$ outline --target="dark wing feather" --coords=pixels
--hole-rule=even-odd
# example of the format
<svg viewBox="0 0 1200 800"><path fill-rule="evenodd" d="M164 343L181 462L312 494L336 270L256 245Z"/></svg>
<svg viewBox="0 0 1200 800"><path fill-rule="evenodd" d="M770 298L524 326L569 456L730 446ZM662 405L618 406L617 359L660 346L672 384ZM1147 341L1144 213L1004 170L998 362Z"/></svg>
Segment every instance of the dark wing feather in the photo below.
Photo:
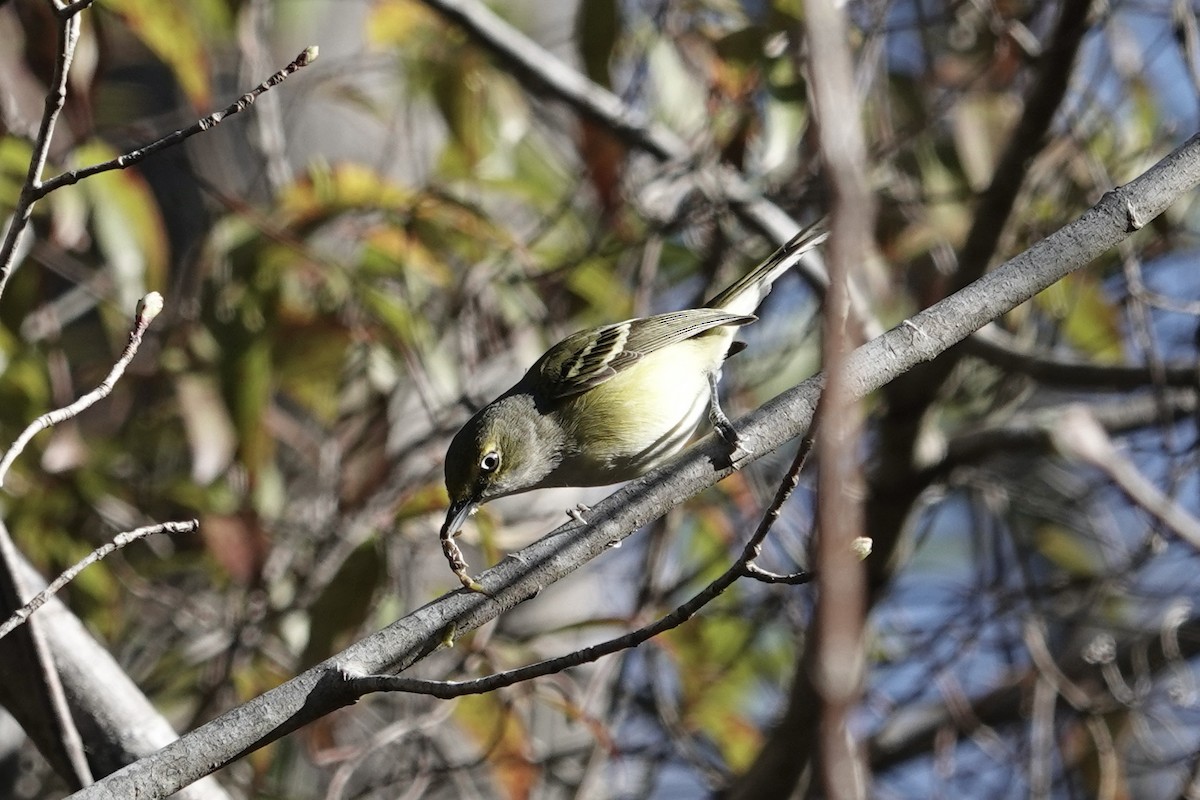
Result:
<svg viewBox="0 0 1200 800"><path fill-rule="evenodd" d="M538 394L547 399L556 399L580 393L601 384L653 352L693 337L713 328L730 325L742 325L754 321L755 317L735 314L711 307L679 311L626 321L579 332L568 337L547 351L531 369L527 377L536 381L540 390Z"/></svg>

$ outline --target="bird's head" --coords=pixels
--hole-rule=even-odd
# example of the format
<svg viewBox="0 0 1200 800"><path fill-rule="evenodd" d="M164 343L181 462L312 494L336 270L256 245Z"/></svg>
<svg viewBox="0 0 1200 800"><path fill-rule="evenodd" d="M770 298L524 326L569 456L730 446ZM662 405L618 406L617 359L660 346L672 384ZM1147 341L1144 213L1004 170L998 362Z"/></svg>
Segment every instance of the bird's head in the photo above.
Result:
<svg viewBox="0 0 1200 800"><path fill-rule="evenodd" d="M560 461L557 443L547 434L545 421L529 396L519 394L502 397L476 413L453 438L447 453L445 464L445 479L450 502L442 536L456 535L469 516L482 504L492 499L537 488Z"/></svg>

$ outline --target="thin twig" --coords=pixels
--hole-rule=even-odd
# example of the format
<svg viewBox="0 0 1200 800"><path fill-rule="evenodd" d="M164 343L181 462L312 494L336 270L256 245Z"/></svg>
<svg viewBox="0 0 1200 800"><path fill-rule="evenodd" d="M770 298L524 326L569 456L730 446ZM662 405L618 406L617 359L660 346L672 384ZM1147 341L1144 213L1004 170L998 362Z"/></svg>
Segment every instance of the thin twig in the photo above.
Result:
<svg viewBox="0 0 1200 800"><path fill-rule="evenodd" d="M52 191L101 172L126 168L165 148L173 145L195 134L214 127L226 118L250 107L259 96L317 58L318 48L311 45L287 66L229 106L200 120L188 128L176 131L148 145L108 161L85 168L66 172L46 181L41 178L45 167L54 130L67 96L68 75L80 31L80 13L95 0L78 0L63 6L53 5L61 24L59 33L60 49L38 132L35 138L28 171L0 246L0 295L2 295L16 265L20 241L30 221L34 205Z"/></svg>
<svg viewBox="0 0 1200 800"><path fill-rule="evenodd" d="M752 564L761 551L762 544L780 513L781 508L798 484L800 473L812 450L813 438L805 437L788 471L754 532L736 561L720 576L687 601L653 623L619 637L558 657L476 679L464 681L429 681L394 675L355 675L342 671L344 689L358 697L376 691L397 691L429 695L442 699L489 692L596 660L610 654L635 647L660 634L684 623L743 576L752 576L755 571L763 572ZM779 582L797 585L812 581L812 573L798 572Z"/></svg>
<svg viewBox="0 0 1200 800"><path fill-rule="evenodd" d="M64 572L23 606L15 611L0 627L0 639L25 622L33 613L77 576L85 568L133 542L158 533L192 533L199 529L198 519L178 522L166 522L140 528L118 534L114 539L98 548Z"/></svg>
<svg viewBox="0 0 1200 800"><path fill-rule="evenodd" d="M164 149L174 145L196 134L211 129L229 117L247 109L265 92L278 85L295 72L316 60L319 50L317 46L310 46L303 51L289 64L228 106L201 119L189 127L178 130L142 147L107 161L77 170L68 171L44 182L36 191L37 198L63 186L72 185L90 176L111 170L127 168Z"/></svg>
<svg viewBox="0 0 1200 800"><path fill-rule="evenodd" d="M126 347L108 375L97 388L65 407L48 412L35 419L18 437L0 461L0 486L2 486L8 471L16 459L35 435L45 429L74 417L109 394L136 354L148 325L163 309L163 297L157 292L151 292L139 302L134 326L130 333Z"/></svg>
<svg viewBox="0 0 1200 800"><path fill-rule="evenodd" d="M16 263L20 240L31 218L33 207L40 197L41 177L48 155L51 141L58 118L64 106L67 93L68 75L80 29L80 18L73 14L62 18L59 33L60 52L56 59L51 84L46 96L43 114L33 145L28 171L0 246L0 294L1 296Z"/></svg>
<svg viewBox="0 0 1200 800"><path fill-rule="evenodd" d="M789 573L775 573L764 569L751 562L744 565L744 574L748 577L767 584L783 584L796 585L809 582L812 578L812 573L804 571Z"/></svg>

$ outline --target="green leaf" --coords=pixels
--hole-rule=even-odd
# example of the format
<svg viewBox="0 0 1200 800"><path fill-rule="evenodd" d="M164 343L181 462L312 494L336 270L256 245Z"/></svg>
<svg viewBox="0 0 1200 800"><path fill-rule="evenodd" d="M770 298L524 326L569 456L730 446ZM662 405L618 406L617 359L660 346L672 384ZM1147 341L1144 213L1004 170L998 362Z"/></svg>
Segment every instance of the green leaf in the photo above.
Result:
<svg viewBox="0 0 1200 800"><path fill-rule="evenodd" d="M22 186L27 174L32 153L30 143L10 135L0 137L0 208L10 210L15 207Z"/></svg>
<svg viewBox="0 0 1200 800"><path fill-rule="evenodd" d="M611 87L609 68L621 29L617 0L591 0L578 6L575 18L575 32L585 73L593 82L606 87Z"/></svg>

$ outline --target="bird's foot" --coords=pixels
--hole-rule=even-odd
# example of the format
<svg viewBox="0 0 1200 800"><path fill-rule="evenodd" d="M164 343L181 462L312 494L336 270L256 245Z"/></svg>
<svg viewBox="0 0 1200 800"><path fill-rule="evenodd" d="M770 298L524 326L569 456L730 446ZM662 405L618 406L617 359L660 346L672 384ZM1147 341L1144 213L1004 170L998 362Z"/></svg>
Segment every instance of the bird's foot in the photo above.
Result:
<svg viewBox="0 0 1200 800"><path fill-rule="evenodd" d="M589 507L581 503L572 508L567 510L566 513L569 518L583 525L587 525L588 521L584 515L592 510Z"/></svg>
<svg viewBox="0 0 1200 800"><path fill-rule="evenodd" d="M750 453L741 446L741 438L726 414L720 406L718 384L718 377L716 373L709 375L710 393L709 419L712 426L717 435L728 444L730 449L729 460L733 469L739 469L748 460Z"/></svg>
<svg viewBox="0 0 1200 800"><path fill-rule="evenodd" d="M718 407L710 416L713 428L717 434L729 447L729 456L730 466L736 470L746 463L751 455L749 451L742 447L742 439L732 424Z"/></svg>

